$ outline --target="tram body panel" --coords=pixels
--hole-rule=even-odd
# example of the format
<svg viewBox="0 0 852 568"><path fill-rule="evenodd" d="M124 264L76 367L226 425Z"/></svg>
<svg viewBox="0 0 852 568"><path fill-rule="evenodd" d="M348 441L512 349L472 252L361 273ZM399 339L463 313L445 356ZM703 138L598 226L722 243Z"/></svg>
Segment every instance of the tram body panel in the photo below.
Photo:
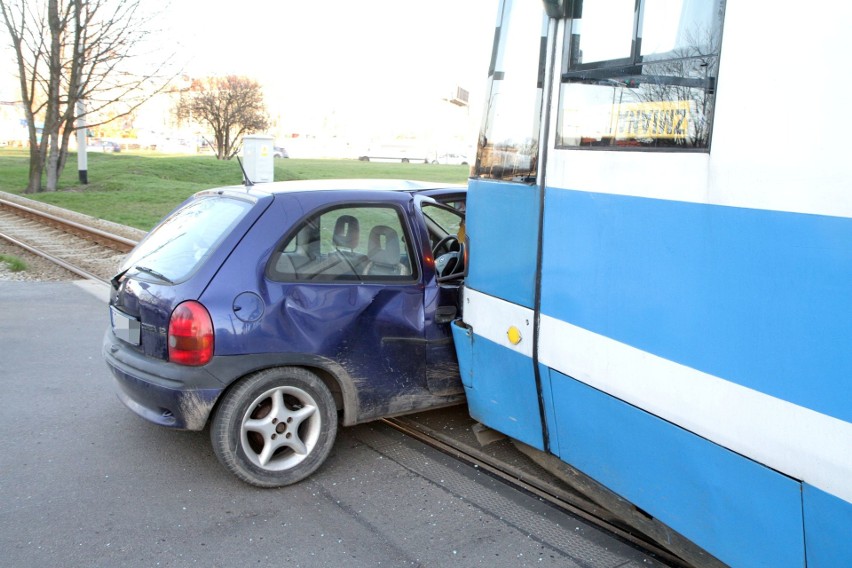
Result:
<svg viewBox="0 0 852 568"><path fill-rule="evenodd" d="M524 184L509 184L471 180L473 200L468 199L466 208L478 211L476 218L466 224L466 233L480 256L498 260L472 266L466 277L467 293L463 300L466 321L476 326L477 331L488 330L486 334L478 336L475 349L470 331L453 327L457 354L467 362L460 365L465 390L477 392L468 408L471 416L537 449L544 450L543 429L532 361L533 317L539 225L539 201L537 188ZM523 338L517 346L510 343L508 333L513 326ZM501 298L497 305L491 300Z"/></svg>
<svg viewBox="0 0 852 568"><path fill-rule="evenodd" d="M559 446L553 449L557 456L625 498L708 550L731 566L776 568L801 566L804 553L800 483L626 403L552 370L548 380L555 407L559 409L554 427L559 436Z"/></svg>
<svg viewBox="0 0 852 568"><path fill-rule="evenodd" d="M537 187L528 185L497 183L481 180L471 180L466 208L477 211L477 215L466 223L466 232L475 248L474 255L495 260L487 263L478 263L470 267L465 281L471 288L531 309L534 307L536 262L538 246L539 204Z"/></svg>
<svg viewBox="0 0 852 568"><path fill-rule="evenodd" d="M452 329L459 359L459 365L466 394L470 395L468 411L474 419L538 450L544 450L543 426L531 359L526 355L496 341L478 334L474 336L469 329L454 324ZM492 329L502 328L502 324Z"/></svg>
<svg viewBox="0 0 852 568"><path fill-rule="evenodd" d="M803 566L805 534L809 566L833 566L852 557L832 536L848 535L852 476L852 432L847 377L852 375L850 352L825 338L852 337L848 282L852 282L852 265L835 243L852 241L850 219L548 189L544 222L539 360L544 364L545 422L536 413L533 359L502 339L512 325L526 326L535 313L503 308L491 298L485 311L493 316L486 326L470 316L474 335L467 335L470 363L461 370L471 378L466 385L471 414L481 422L541 450L547 434L550 451L687 536L727 563L738 566ZM641 439L628 444L618 434L638 431L635 422L655 417ZM513 215L490 213L492 226L510 226ZM478 306L480 292L470 287L465 298ZM801 480L815 482L821 489L803 490ZM646 448L647 454L625 453L625 448ZM637 468L642 461L669 466ZM531 342L530 329L522 341ZM607 477L621 471L624 478Z"/></svg>
<svg viewBox="0 0 852 568"><path fill-rule="evenodd" d="M852 337L852 255L837 250L837 243L852 243L852 220L847 219L548 189L544 226L540 313L679 364L847 422L852 422L852 380L852 349L838 349L832 338ZM847 382L846 396L838 396Z"/></svg>
<svg viewBox="0 0 852 568"><path fill-rule="evenodd" d="M765 3L685 2L666 4L665 10L682 8L681 24L702 10L722 41L690 56L643 51L642 19L664 5L644 0L606 4L583 2L545 4L552 12L541 38L517 39L518 28L531 28L526 2L501 1L486 112L475 171L469 185L467 221L470 241L463 321L453 326L469 405L476 420L512 436L535 440L538 427L542 447L733 566L789 566L828 567L852 565L852 330L852 161L847 156L850 120L843 94L852 90L852 76L836 74L851 46L844 27L851 8L825 1L792 10ZM619 10L634 18L633 40L602 51L582 34L607 34ZM659 71L657 56L677 59L688 72L672 78ZM523 243L510 256L484 238ZM509 118L535 118L513 133L505 133ZM521 59L500 51L527 41ZM671 120L679 113L690 121L680 134ZM536 96L527 73L539 65ZM519 222L540 207L542 222ZM523 331L518 342L506 341L513 327ZM531 167L511 169L523 157ZM570 17L587 19L574 29ZM525 56L529 69L516 69Z"/></svg>
<svg viewBox="0 0 852 568"><path fill-rule="evenodd" d="M803 483L804 526L807 548L808 567L839 567L852 565L852 538L850 538L850 527L852 527L852 504L818 489L807 483Z"/></svg>

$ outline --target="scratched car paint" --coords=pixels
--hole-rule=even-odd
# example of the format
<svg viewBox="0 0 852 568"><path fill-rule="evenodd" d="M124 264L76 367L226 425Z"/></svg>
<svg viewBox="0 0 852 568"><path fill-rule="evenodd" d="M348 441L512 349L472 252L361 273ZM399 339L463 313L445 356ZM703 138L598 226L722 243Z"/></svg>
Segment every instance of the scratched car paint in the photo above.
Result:
<svg viewBox="0 0 852 568"><path fill-rule="evenodd" d="M166 427L201 431L209 422L212 447L222 464L242 480L260 486L282 486L301 480L319 468L333 447L337 427L463 402L463 393L448 323L457 316L464 255L464 188L395 180L330 180L237 186L200 192L169 214L129 255L112 282L109 325L104 338L103 355L114 377L118 398L141 417Z"/></svg>

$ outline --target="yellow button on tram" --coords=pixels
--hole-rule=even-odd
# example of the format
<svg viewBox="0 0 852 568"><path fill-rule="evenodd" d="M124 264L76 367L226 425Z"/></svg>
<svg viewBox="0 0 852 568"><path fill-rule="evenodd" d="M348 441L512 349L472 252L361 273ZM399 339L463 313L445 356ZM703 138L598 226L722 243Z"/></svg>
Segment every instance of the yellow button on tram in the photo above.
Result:
<svg viewBox="0 0 852 568"><path fill-rule="evenodd" d="M511 326L507 332L508 341L514 345L518 345L522 340L522 336L520 330L515 326Z"/></svg>

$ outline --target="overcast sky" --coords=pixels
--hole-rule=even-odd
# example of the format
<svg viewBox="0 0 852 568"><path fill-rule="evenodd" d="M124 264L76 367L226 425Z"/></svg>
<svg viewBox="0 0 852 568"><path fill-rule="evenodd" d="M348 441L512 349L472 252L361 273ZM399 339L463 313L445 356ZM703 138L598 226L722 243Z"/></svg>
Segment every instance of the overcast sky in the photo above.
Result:
<svg viewBox="0 0 852 568"><path fill-rule="evenodd" d="M144 0L141 7L160 12L155 26L163 29L161 47L176 54L179 64L193 77L234 73L255 78L265 86L268 108L299 128L299 121L316 121L331 113L343 120L397 120L415 105L424 109L459 85L470 92L473 114L478 115L485 85L498 0L321 0ZM0 94L3 100L19 100L12 58L3 57L0 66Z"/></svg>
<svg viewBox="0 0 852 568"><path fill-rule="evenodd" d="M482 98L496 17L497 0L430 0L422 3L409 0L242 0L235 2L216 0L173 0L169 12L170 36L176 38L176 48L191 75L235 73L255 77L267 87L270 107L280 106L306 114L320 109L344 114L382 110L391 116L403 101L435 99L449 93L456 84L468 90L474 103Z"/></svg>
<svg viewBox="0 0 852 568"><path fill-rule="evenodd" d="M179 0L171 3L170 33L175 37L193 68L214 72L229 70L271 74L277 69L324 78L342 74L346 77L355 77L365 74L381 77L379 70L415 73L420 76L451 76L472 80L472 74L484 77L485 71L477 60L489 50L496 14L496 0L431 0L424 2L409 0L242 0L236 2L217 0Z"/></svg>

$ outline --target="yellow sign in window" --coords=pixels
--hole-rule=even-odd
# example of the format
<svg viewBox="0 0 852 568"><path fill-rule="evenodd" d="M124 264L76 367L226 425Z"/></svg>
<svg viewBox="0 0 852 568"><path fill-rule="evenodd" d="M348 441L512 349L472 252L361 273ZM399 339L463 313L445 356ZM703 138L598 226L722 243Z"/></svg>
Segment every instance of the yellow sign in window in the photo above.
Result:
<svg viewBox="0 0 852 568"><path fill-rule="evenodd" d="M685 139L689 132L690 101L655 101L653 102L629 103L619 104L616 109L616 124L614 129L618 138Z"/></svg>

